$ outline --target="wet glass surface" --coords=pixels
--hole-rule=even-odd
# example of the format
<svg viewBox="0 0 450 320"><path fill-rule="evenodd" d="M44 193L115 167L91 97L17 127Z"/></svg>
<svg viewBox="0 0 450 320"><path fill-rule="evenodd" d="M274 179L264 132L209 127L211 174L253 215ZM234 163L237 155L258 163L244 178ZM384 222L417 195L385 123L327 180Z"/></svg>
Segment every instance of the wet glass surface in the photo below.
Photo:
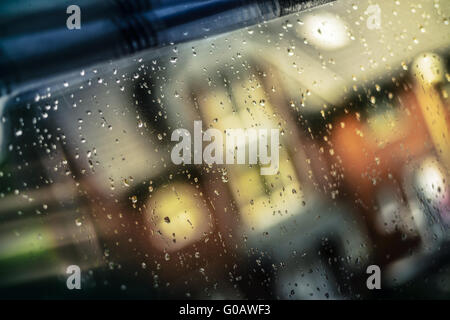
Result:
<svg viewBox="0 0 450 320"><path fill-rule="evenodd" d="M144 52L133 57L83 69L11 97L4 105L1 116L0 191L0 295L4 297L73 298L75 294L66 288L66 267L77 264L81 270L82 298L292 299L450 298L449 240L450 212L450 111L449 92L450 2L442 0L400 1L343 1L214 37ZM269 164L251 163L251 151L246 151L243 163L193 161L209 145L203 134L209 129L217 129L225 141L227 129L277 130L279 159L275 174L260 174ZM185 129L192 139L188 148L192 163L174 163L172 153L177 142L171 137L178 129ZM380 266L382 290L369 290L366 282L368 265ZM200 149L195 151L195 121L201 121ZM252 143L248 140L241 146L250 150Z"/></svg>

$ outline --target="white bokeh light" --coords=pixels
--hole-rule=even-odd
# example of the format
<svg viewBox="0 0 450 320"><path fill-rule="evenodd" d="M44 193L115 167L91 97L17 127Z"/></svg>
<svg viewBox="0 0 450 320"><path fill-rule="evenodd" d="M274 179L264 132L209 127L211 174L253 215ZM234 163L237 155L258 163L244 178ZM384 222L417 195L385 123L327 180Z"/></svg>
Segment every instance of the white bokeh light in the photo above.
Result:
<svg viewBox="0 0 450 320"><path fill-rule="evenodd" d="M306 38L308 42L316 46L321 49L330 50L335 50L346 46L350 40L348 34L347 27L343 21L338 16L328 13L321 13L319 14L310 15L305 18L304 23L298 31L301 36Z"/></svg>

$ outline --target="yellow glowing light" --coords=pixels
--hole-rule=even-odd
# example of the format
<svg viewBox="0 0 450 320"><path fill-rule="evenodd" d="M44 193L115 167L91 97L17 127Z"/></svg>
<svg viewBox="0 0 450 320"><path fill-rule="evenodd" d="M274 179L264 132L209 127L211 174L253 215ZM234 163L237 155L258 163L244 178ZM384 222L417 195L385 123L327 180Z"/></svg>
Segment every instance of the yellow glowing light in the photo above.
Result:
<svg viewBox="0 0 450 320"><path fill-rule="evenodd" d="M445 181L446 181L445 170L439 163L438 160L432 157L428 157L421 165L420 170L418 170L416 178L423 191L426 198L434 200L438 191L438 189L445 190L446 186Z"/></svg>
<svg viewBox="0 0 450 320"><path fill-rule="evenodd" d="M418 100L430 135L438 155L449 170L450 166L450 128L447 122L447 110L441 98L440 92L436 89L436 85L443 80L443 76L445 73L445 69L438 55L430 53L419 55L414 64L414 73L416 80L415 92Z"/></svg>
<svg viewBox="0 0 450 320"><path fill-rule="evenodd" d="M201 239L204 233L209 231L210 227L209 222L209 212L205 204L201 201L199 193L197 189L191 185L177 182L163 187L156 191L147 204L149 219L155 225L156 235L153 239L156 246L161 250L174 251L182 248Z"/></svg>
<svg viewBox="0 0 450 320"><path fill-rule="evenodd" d="M419 55L415 60L413 64L413 71L418 80L425 83L429 84L433 84L441 82L444 80L444 66L441 58L437 55L433 53L426 53Z"/></svg>
<svg viewBox="0 0 450 320"><path fill-rule="evenodd" d="M301 211L303 196L300 183L297 178L295 168L289 157L286 147L281 144L280 152L279 174L273 175L261 176L259 166L237 166L231 165L227 168L230 179L228 185L238 205L242 221L245 228L260 231L265 230L278 224ZM236 81L231 84L233 100L229 99L225 90L210 91L204 94L199 104L203 119L219 130L224 130L230 128L278 128L278 124L282 120L275 113L274 109L262 86L259 85L259 79L253 79L249 81ZM215 124L214 119L221 119Z"/></svg>

